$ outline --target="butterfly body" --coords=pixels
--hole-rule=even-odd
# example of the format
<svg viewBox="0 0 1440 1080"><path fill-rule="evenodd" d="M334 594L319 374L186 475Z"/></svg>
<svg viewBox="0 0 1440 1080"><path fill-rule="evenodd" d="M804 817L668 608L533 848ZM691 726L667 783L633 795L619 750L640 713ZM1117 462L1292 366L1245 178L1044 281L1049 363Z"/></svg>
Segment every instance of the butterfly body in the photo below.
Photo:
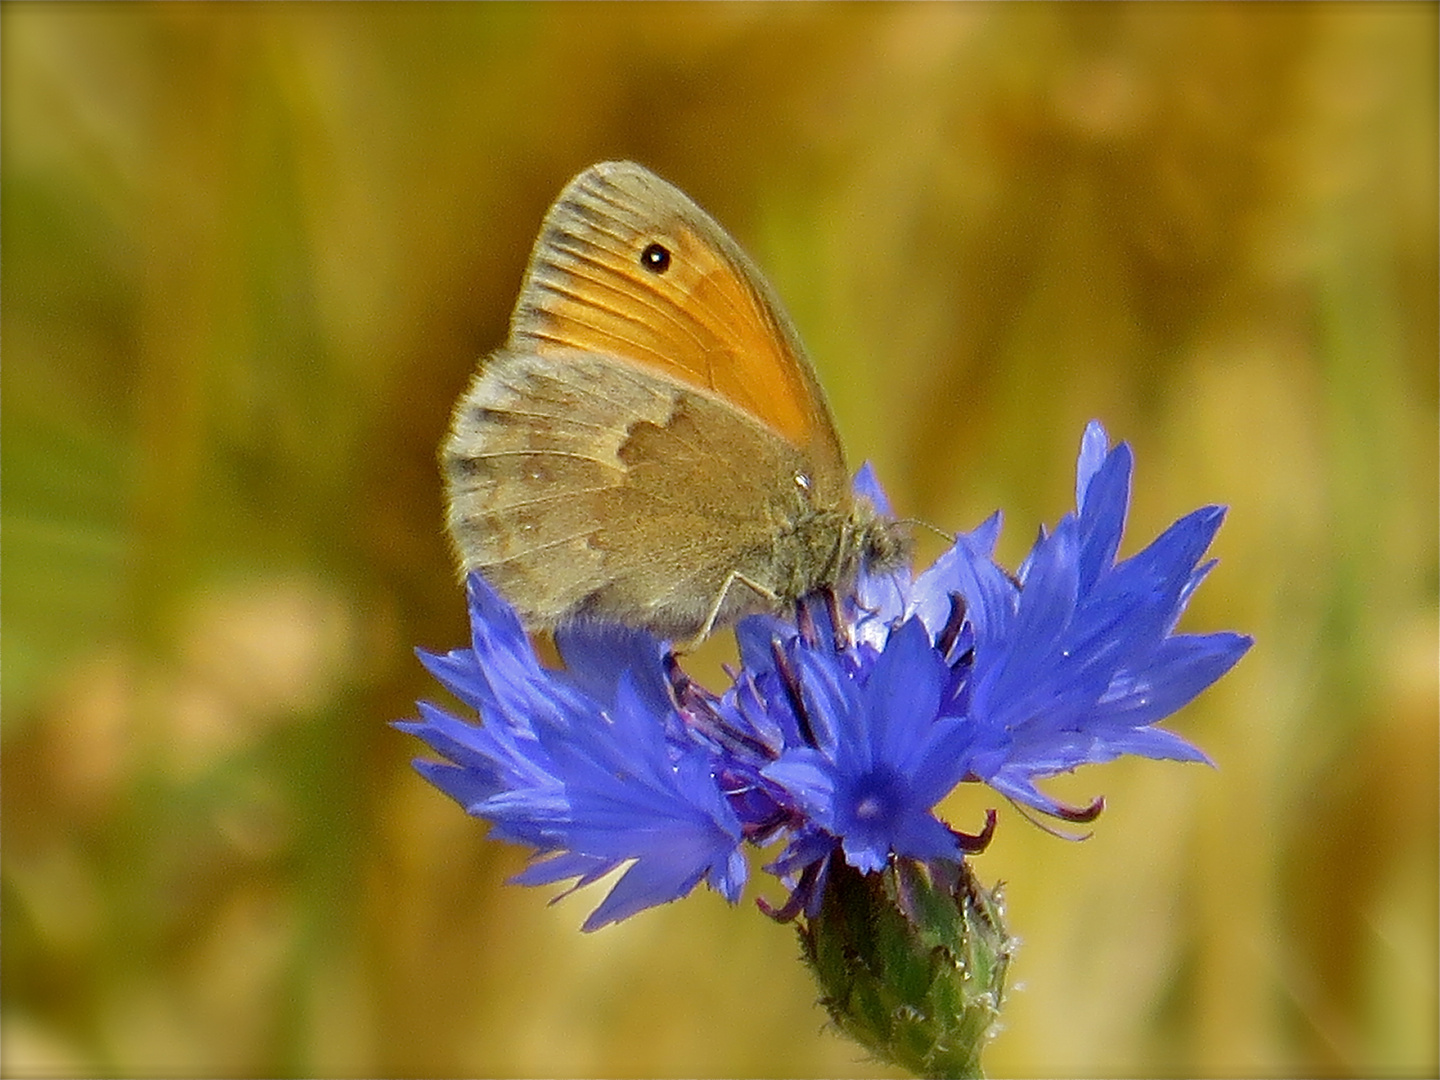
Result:
<svg viewBox="0 0 1440 1080"><path fill-rule="evenodd" d="M457 405L442 456L448 499L447 521L463 572L479 570L535 630L583 618L620 622L676 639L698 638L750 611L781 610L815 588L845 588L864 564L880 569L904 559L906 544L897 526L854 495L823 393L788 321L756 269L727 235L687 197L638 165L611 162L587 169L562 192L542 226L504 347L486 359Z"/></svg>

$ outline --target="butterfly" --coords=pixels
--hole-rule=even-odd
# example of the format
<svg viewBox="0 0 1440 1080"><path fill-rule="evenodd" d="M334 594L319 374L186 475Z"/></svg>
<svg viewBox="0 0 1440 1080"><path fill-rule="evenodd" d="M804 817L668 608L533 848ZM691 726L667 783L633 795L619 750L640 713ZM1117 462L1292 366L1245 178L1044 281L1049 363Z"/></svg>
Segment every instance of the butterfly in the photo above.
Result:
<svg viewBox="0 0 1440 1080"><path fill-rule="evenodd" d="M684 193L638 164L608 161L585 169L564 188L542 222L503 346L485 358L457 403L441 453L449 530L462 574L478 572L513 606L528 629L545 631L579 619L619 623L692 644L749 612L781 612L815 590L844 591L863 567L881 573L909 557L905 528L854 493L831 412L797 334L770 287L732 238Z"/></svg>

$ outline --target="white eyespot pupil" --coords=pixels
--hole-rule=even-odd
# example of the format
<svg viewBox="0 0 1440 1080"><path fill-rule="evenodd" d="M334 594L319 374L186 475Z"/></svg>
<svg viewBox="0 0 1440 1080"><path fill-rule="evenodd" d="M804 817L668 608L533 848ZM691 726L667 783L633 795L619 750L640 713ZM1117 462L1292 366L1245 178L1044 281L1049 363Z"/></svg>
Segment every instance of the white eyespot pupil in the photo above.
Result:
<svg viewBox="0 0 1440 1080"><path fill-rule="evenodd" d="M650 243L641 254L640 263L643 268L655 274L663 274L669 268L671 261L671 253L664 245L657 243Z"/></svg>
<svg viewBox="0 0 1440 1080"><path fill-rule="evenodd" d="M794 482L798 489L805 491L810 491L812 481L808 475L802 472L797 472L794 476Z"/></svg>

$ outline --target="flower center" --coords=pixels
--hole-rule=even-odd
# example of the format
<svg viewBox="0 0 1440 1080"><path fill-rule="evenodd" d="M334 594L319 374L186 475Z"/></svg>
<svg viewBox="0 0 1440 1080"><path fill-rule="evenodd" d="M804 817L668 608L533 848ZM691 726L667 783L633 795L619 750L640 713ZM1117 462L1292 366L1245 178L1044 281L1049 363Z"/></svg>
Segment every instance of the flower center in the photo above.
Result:
<svg viewBox="0 0 1440 1080"><path fill-rule="evenodd" d="M903 778L890 769L882 767L857 778L850 792L849 804L852 821L859 826L884 828L906 804L905 784Z"/></svg>
<svg viewBox="0 0 1440 1080"><path fill-rule="evenodd" d="M872 821L881 818L884 813L884 803L877 795L871 794L861 798L855 808L855 817L861 821Z"/></svg>

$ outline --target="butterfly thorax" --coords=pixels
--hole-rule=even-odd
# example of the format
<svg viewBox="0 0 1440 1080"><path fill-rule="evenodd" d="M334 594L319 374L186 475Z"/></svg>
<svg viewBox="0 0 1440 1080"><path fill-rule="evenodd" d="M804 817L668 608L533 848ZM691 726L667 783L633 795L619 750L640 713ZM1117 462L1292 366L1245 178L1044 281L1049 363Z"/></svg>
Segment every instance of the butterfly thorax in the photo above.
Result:
<svg viewBox="0 0 1440 1080"><path fill-rule="evenodd" d="M763 582L786 608L802 597L821 588L841 593L852 587L862 567L871 572L885 572L907 561L910 554L910 539L903 525L879 515L868 501L858 500L833 508L807 507L791 518L788 528L778 531L769 553L770 581Z"/></svg>

